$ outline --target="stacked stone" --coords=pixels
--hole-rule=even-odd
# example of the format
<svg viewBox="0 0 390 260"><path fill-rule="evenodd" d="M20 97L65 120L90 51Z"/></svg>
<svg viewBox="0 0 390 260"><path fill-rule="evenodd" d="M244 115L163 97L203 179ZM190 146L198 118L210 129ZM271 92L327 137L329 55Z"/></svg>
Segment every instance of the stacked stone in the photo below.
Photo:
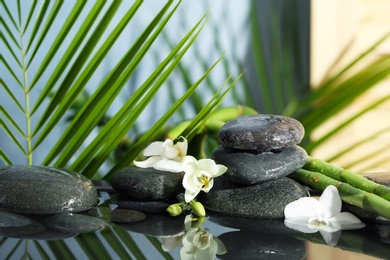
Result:
<svg viewBox="0 0 390 260"><path fill-rule="evenodd" d="M297 120L284 116L260 114L240 117L226 123L220 130L218 136L221 146L217 147L211 156L215 161L228 167L227 173L215 180L215 187L208 193L203 195L200 199L207 208L228 215L244 217L283 218L284 207L289 203L299 198L307 195L306 189L295 181L285 177L300 168L305 164L307 157L305 150L298 146L304 135L304 128Z"/></svg>

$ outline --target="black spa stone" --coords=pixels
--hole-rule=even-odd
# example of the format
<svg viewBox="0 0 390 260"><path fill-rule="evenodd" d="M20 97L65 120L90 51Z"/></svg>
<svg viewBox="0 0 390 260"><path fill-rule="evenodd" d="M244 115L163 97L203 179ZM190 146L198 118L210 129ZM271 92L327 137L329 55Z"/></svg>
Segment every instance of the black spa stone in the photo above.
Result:
<svg viewBox="0 0 390 260"><path fill-rule="evenodd" d="M83 176L77 173L72 171L40 166L20 166L14 165L0 168L0 208L18 213L37 214L53 214L65 212L78 212L87 210L98 204L97 192L95 187L92 182Z"/></svg>
<svg viewBox="0 0 390 260"><path fill-rule="evenodd" d="M228 122L223 126L221 128L218 134L218 139L223 147L242 150L254 150L259 152L279 150L294 146L300 142L304 135L304 129L300 122L292 118L277 115L259 114L239 117Z"/></svg>
<svg viewBox="0 0 390 260"><path fill-rule="evenodd" d="M115 173L112 178L111 183L112 187L119 193L126 196L136 199L145 200L161 200L169 198L175 198L180 193L184 191L182 184L183 174L182 172L174 172L160 171L153 168L141 168L133 166L126 167Z"/></svg>
<svg viewBox="0 0 390 260"><path fill-rule="evenodd" d="M224 184L219 184L207 193L200 193L199 200L207 208L216 212L232 216L252 218L284 218L284 209L287 204L300 198L307 196L307 191L303 186L291 179L284 177L279 179L260 184L247 186L237 185L236 188L231 183L226 185ZM228 183L224 180L224 176L216 178L215 182L220 181L224 183Z"/></svg>
<svg viewBox="0 0 390 260"><path fill-rule="evenodd" d="M62 214L57 214L46 218L44 222L48 228L64 232L73 233L85 233L93 231L104 228L104 227L108 226L108 222L103 219L87 215L82 214L66 213L60 213Z"/></svg>
<svg viewBox="0 0 390 260"><path fill-rule="evenodd" d="M247 185L257 184L280 178L288 175L304 166L307 158L307 153L303 148L296 146L288 148L276 153L271 152L255 153L248 151L228 150L221 146L219 146L213 152L212 156L217 163L225 165L228 169L224 175L230 180L239 183Z"/></svg>

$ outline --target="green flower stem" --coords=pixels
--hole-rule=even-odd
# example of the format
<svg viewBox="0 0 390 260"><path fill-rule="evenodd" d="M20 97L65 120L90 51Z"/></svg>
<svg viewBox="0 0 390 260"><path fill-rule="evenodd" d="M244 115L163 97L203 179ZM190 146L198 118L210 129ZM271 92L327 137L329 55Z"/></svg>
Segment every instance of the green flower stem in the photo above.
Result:
<svg viewBox="0 0 390 260"><path fill-rule="evenodd" d="M373 193L389 201L390 201L390 188L385 186L369 180L349 170L346 170L330 164L321 160L313 158L309 156L306 163L303 168L310 171L319 172L333 179L348 183L353 186L357 188L368 192Z"/></svg>
<svg viewBox="0 0 390 260"><path fill-rule="evenodd" d="M336 180L321 173L307 170L305 169L299 169L294 173L289 175L289 177L302 183L314 189L322 191L329 185L332 185L336 186L339 192L341 199L346 203L356 206L365 210L379 215L390 219L390 202L372 193L367 192L358 188L354 187L349 184Z"/></svg>

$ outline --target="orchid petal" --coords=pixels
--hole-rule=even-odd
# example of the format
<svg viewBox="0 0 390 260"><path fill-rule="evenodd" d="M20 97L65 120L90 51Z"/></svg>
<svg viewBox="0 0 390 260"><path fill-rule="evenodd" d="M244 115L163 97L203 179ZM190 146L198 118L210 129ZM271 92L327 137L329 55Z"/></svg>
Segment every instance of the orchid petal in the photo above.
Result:
<svg viewBox="0 0 390 260"><path fill-rule="evenodd" d="M213 243L215 244L216 250L216 254L221 255L226 253L227 251L227 250L225 246L221 240L217 237L213 237Z"/></svg>
<svg viewBox="0 0 390 260"><path fill-rule="evenodd" d="M211 189L213 186L214 180L212 179L210 179L208 183L202 188L200 189L206 193L208 193Z"/></svg>
<svg viewBox="0 0 390 260"><path fill-rule="evenodd" d="M153 167L158 170L163 171L177 172L181 172L182 170L182 164L179 162L171 160L164 158L162 158L162 159L156 162L155 163Z"/></svg>
<svg viewBox="0 0 390 260"><path fill-rule="evenodd" d="M336 187L332 185L329 185L324 191L319 200L320 206L319 208L320 210L319 214L321 218L327 218L325 219L331 218L335 216L341 212L342 203L340 198L339 193Z"/></svg>
<svg viewBox="0 0 390 260"><path fill-rule="evenodd" d="M187 173L187 171L184 175L182 182L183 187L187 190L194 192L199 191L200 189L196 182L195 183L194 177L197 177L192 173Z"/></svg>
<svg viewBox="0 0 390 260"><path fill-rule="evenodd" d="M166 252L168 252L177 247L182 246L182 236L180 235L176 236L170 237L163 237L161 242L162 249Z"/></svg>
<svg viewBox="0 0 390 260"><path fill-rule="evenodd" d="M188 144L187 138L186 140L185 138L183 142L177 142L176 145L179 152L179 156L182 157L183 157L187 154Z"/></svg>
<svg viewBox="0 0 390 260"><path fill-rule="evenodd" d="M337 245L339 240L341 236L341 231L339 230L335 232L329 232L322 230L320 230L320 232L324 240L328 245L333 247Z"/></svg>
<svg viewBox="0 0 390 260"><path fill-rule="evenodd" d="M149 156L162 155L163 153L163 142L161 141L155 141L157 142L153 142L148 146L146 147L143 153L144 156Z"/></svg>
<svg viewBox="0 0 390 260"><path fill-rule="evenodd" d="M200 190L194 191L194 192L187 189L186 188L185 195L185 199L186 203L189 203L191 201L199 194Z"/></svg>
<svg viewBox="0 0 390 260"><path fill-rule="evenodd" d="M179 151L176 149L172 147L167 147L164 149L164 153L165 157L172 160L177 158L179 154Z"/></svg>
<svg viewBox="0 0 390 260"><path fill-rule="evenodd" d="M208 171L212 174L212 172L210 172L210 170L214 168L216 164L215 164L214 160L208 159L202 159L198 160L196 164L197 164L198 168L198 169Z"/></svg>
<svg viewBox="0 0 390 260"><path fill-rule="evenodd" d="M329 221L331 226L340 230L344 230L353 229L364 228L365 224L361 222L361 220L352 214L348 212L343 212L328 220Z"/></svg>
<svg viewBox="0 0 390 260"><path fill-rule="evenodd" d="M291 221L305 221L309 220L309 219L317 216L317 215L319 204L318 200L308 197L304 197L292 202L287 205L286 206L284 210L285 219Z"/></svg>
<svg viewBox="0 0 390 260"><path fill-rule="evenodd" d="M314 233L318 232L319 229L317 227L313 228L313 227L306 224L306 222L301 222L291 221L285 220L284 223L287 227L301 232L304 233Z"/></svg>
<svg viewBox="0 0 390 260"><path fill-rule="evenodd" d="M134 165L141 168L147 168L154 167L155 163L161 160L161 157L159 156L152 156L150 157L144 161L134 161Z"/></svg>
<svg viewBox="0 0 390 260"><path fill-rule="evenodd" d="M214 179L215 178L218 177L226 172L228 168L226 166L222 165L218 165L220 164L216 165L215 169L216 167L216 169L212 175Z"/></svg>

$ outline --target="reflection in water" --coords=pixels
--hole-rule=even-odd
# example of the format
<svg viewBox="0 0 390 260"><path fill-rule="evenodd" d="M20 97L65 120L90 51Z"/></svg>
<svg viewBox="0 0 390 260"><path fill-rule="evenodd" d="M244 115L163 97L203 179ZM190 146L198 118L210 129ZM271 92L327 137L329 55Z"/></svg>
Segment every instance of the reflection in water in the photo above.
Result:
<svg viewBox="0 0 390 260"><path fill-rule="evenodd" d="M251 258L260 259L303 259L306 253L305 243L308 241L319 244L326 244L326 239L319 233L306 234L290 229L284 225L283 219L249 219L226 216L208 211L209 217L194 219L190 216L171 217L166 214L146 214L146 218L140 222L125 224L112 223L109 216L116 205L107 194L103 193L106 197L98 207L84 214L65 214L46 216L29 216L0 211L0 259L19 259L27 257L38 259L45 258L60 259L178 259L181 251L183 257L211 259L216 256L221 259L246 259ZM349 251L358 252L387 260L390 253L390 225L368 224L364 229L340 232L336 247ZM217 232L221 234L216 237L211 234ZM218 226L209 224L216 222ZM93 217L87 214L92 214L98 217ZM217 226L219 231L214 230Z"/></svg>
<svg viewBox="0 0 390 260"><path fill-rule="evenodd" d="M169 251L176 247L181 247L180 252L180 258L184 260L195 259L215 259L216 255L222 255L226 253L226 248L222 241L218 238L213 236L211 232L207 229L201 228L205 220L204 216L200 218L199 217L195 218L191 215L187 215L184 222L185 224L185 232L181 233L176 236L162 238L162 247L164 251Z"/></svg>

